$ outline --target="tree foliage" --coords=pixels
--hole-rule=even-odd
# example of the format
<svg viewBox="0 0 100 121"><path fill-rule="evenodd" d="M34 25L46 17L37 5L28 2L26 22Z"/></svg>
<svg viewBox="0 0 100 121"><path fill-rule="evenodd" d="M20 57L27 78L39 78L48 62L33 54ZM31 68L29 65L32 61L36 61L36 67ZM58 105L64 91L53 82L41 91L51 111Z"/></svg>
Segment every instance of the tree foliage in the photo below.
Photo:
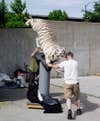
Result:
<svg viewBox="0 0 100 121"><path fill-rule="evenodd" d="M11 2L11 6L10 4L12 11L13 12L16 14L23 14L23 13L26 8L26 3L24 2L23 4L21 0L13 0L15 1Z"/></svg>
<svg viewBox="0 0 100 121"><path fill-rule="evenodd" d="M25 19L21 18L22 17L13 13L9 12L7 15L7 17L6 28L18 28L25 27L24 20Z"/></svg>
<svg viewBox="0 0 100 121"><path fill-rule="evenodd" d="M48 19L53 20L61 20L62 21L68 19L68 16L66 12L65 11L57 10L53 10L53 11L49 13L48 18Z"/></svg>
<svg viewBox="0 0 100 121"><path fill-rule="evenodd" d="M7 7L5 1L6 0L2 0L2 2L0 2L0 27L5 27L6 17L6 13L8 12Z"/></svg>
<svg viewBox="0 0 100 121"><path fill-rule="evenodd" d="M100 1L96 2L95 2L93 6L94 10L93 11L85 10L84 11L84 19L87 21L96 22L100 22Z"/></svg>
<svg viewBox="0 0 100 121"><path fill-rule="evenodd" d="M4 24L0 23L1 26L0 27L12 28L25 27L25 23L24 25L25 21L25 18L29 18L29 15L26 8L26 4L24 1L23 4L21 0L13 0L13 2L11 2L10 7L11 7L11 11L8 11L6 5L5 1L3 0L2 1L2 3L0 3L0 18L2 18L3 23Z"/></svg>

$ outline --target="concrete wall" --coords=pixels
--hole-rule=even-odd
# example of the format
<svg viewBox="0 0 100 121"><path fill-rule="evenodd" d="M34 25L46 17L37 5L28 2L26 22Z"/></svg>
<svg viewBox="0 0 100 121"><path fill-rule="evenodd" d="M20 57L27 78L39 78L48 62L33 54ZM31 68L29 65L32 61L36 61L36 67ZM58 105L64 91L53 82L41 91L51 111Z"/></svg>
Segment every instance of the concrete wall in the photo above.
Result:
<svg viewBox="0 0 100 121"><path fill-rule="evenodd" d="M73 51L75 55L75 57L79 62L79 71L81 75L93 74L99 72L100 72L100 64L99 66L100 58L100 34L100 25L99 23L95 23L77 22L71 22L65 21L67 22L55 21L47 21L49 22L52 29L55 33L57 38L57 42L62 46L64 46L67 50L68 51ZM25 62L29 64L31 59L30 56L31 53L35 47L35 40L36 34L31 29L25 28L27 29L0 29L0 72L4 72L12 74L12 73L16 68L20 67L22 68Z"/></svg>
<svg viewBox="0 0 100 121"><path fill-rule="evenodd" d="M35 47L35 33L30 29L0 29L0 72L5 72L11 75L12 75L12 74L15 70L15 69L19 68L23 68L24 64L24 62L26 63L30 63L30 55Z"/></svg>
<svg viewBox="0 0 100 121"><path fill-rule="evenodd" d="M100 23L96 23L78 22L51 22L51 26L55 32L56 34L58 43L63 46L69 51L73 51L76 59L79 61L79 69L80 75L94 74L98 72L100 72L100 63L99 65L100 59L100 46Z"/></svg>

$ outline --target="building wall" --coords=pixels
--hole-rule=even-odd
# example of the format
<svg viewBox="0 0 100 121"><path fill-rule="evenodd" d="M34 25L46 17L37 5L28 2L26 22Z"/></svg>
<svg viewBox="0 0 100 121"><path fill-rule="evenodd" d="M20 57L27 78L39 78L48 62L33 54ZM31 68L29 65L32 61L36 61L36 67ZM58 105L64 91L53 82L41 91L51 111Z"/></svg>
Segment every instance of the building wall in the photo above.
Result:
<svg viewBox="0 0 100 121"><path fill-rule="evenodd" d="M75 56L75 59L77 59L79 63L79 69L80 75L94 74L95 73L100 72L99 61L100 63L100 24L98 23L77 22L63 21L65 22L57 21L48 21L57 38L57 43L61 44L60 45L65 47L67 51L73 51ZM18 68L23 68L24 64L25 63L29 64L31 60L30 54L31 54L35 47L36 46L35 43L36 34L32 29L28 28L19 28L21 29L15 28L17 29L0 29L0 72L4 72L9 74L12 75L13 71ZM56 73L54 73L53 76L56 76Z"/></svg>

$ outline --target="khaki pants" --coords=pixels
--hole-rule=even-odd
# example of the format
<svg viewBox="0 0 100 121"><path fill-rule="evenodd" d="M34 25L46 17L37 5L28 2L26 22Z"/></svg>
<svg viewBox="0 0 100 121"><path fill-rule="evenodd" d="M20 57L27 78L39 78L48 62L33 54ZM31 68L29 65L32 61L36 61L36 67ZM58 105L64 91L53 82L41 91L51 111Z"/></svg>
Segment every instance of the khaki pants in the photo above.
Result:
<svg viewBox="0 0 100 121"><path fill-rule="evenodd" d="M64 86L64 90L65 98L66 100L70 98L71 99L74 95L78 101L79 98L80 100L80 92L79 83L75 84L65 84Z"/></svg>

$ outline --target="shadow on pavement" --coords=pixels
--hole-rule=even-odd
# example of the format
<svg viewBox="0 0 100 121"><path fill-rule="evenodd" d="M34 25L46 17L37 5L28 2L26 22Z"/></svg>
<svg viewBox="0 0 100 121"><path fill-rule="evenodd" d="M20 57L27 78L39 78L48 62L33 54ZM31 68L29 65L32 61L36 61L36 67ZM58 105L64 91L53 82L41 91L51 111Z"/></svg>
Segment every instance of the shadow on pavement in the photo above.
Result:
<svg viewBox="0 0 100 121"><path fill-rule="evenodd" d="M54 92L50 94L52 95L50 96L55 97L62 96L65 95L61 92L54 93L56 92Z"/></svg>
<svg viewBox="0 0 100 121"><path fill-rule="evenodd" d="M100 107L100 105L96 103L91 100L91 102L88 98L88 95L84 94L81 94L81 101L83 105L83 110L84 114L86 112L91 112L95 110ZM95 96L94 98L96 98ZM91 97L91 96L90 95L90 97Z"/></svg>
<svg viewBox="0 0 100 121"><path fill-rule="evenodd" d="M9 101L14 101L24 99L26 98L26 89L24 88L10 89L2 89L4 88L0 89L0 102Z"/></svg>
<svg viewBox="0 0 100 121"><path fill-rule="evenodd" d="M0 89L0 102L9 101L15 101L19 100L26 99L26 96L27 88L18 88L16 89ZM86 112L91 112L95 110L100 107L100 104L93 102L94 99L93 98L97 99L96 98L96 97L89 96L85 94L81 93L81 102L83 106L83 110L84 114ZM56 93L51 93L51 96L59 99L61 104L65 104L66 102L65 98L64 100L64 96L63 92L54 92ZM75 104L75 99L74 100L73 98L72 103Z"/></svg>
<svg viewBox="0 0 100 121"><path fill-rule="evenodd" d="M81 93L81 101L83 109L83 113L87 112L91 112L95 110L100 107L100 105L96 103L91 100L91 102L88 98L88 95ZM60 100L61 105L62 104L65 104L66 102L66 100L64 98L64 94L62 93L54 93L50 94L54 97L58 97ZM75 104L76 103L75 99L72 99L72 104ZM96 98L95 96L94 98ZM91 97L91 96L90 95L90 97ZM59 98L59 97L60 97L61 98Z"/></svg>

